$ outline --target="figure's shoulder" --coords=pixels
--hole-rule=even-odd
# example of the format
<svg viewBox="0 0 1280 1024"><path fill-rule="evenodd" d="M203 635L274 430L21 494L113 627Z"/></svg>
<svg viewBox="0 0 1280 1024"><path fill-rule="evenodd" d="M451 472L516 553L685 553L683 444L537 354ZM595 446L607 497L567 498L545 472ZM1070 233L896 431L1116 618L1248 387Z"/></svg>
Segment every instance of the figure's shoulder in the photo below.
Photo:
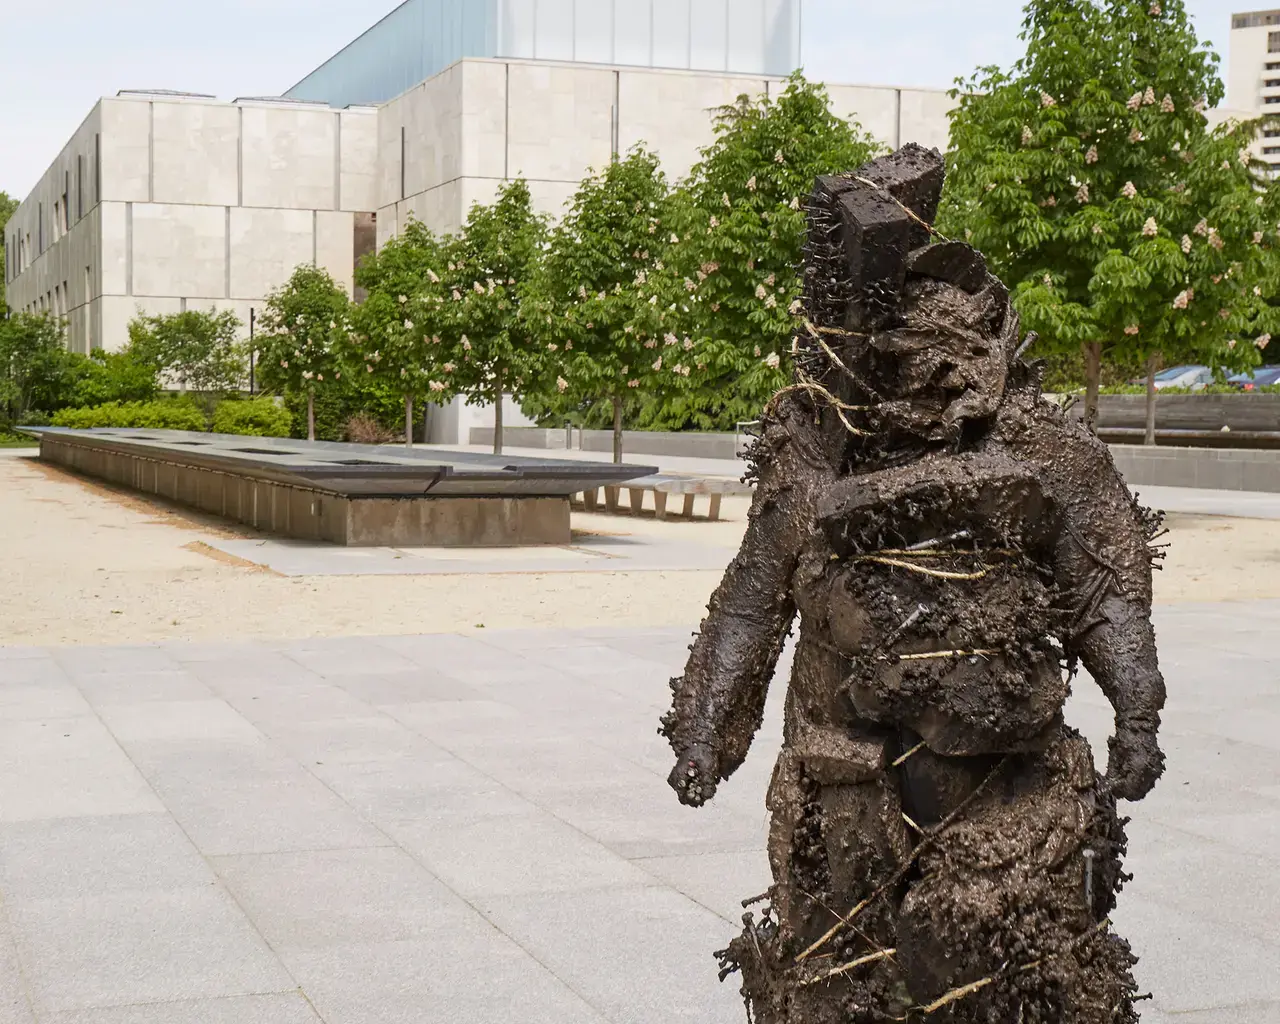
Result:
<svg viewBox="0 0 1280 1024"><path fill-rule="evenodd" d="M1115 509L1132 507L1138 515L1137 507L1107 445L1087 429L1082 422L1069 416L1055 403L1043 397L1037 388L1010 388L997 414L991 439L1019 461L1029 466L1041 480L1059 508L1083 509L1109 507Z"/></svg>
<svg viewBox="0 0 1280 1024"><path fill-rule="evenodd" d="M745 456L749 468L747 477L755 483L758 493L775 494L784 490L800 496L819 489L832 472L832 460L820 425L818 413L807 396L784 390L775 396L766 406Z"/></svg>
<svg viewBox="0 0 1280 1024"><path fill-rule="evenodd" d="M1109 449L1078 420L1072 418L1055 402L1043 395L1036 381L1025 385L1012 387L1007 390L996 416L992 432L996 440L1019 458L1041 464L1050 464L1060 460L1113 467Z"/></svg>

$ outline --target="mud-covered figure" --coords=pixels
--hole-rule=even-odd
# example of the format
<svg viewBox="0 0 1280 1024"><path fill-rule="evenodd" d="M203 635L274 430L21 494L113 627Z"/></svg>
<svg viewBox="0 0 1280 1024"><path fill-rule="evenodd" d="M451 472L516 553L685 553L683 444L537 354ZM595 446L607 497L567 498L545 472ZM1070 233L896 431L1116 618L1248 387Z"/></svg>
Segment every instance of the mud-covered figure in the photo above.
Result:
<svg viewBox="0 0 1280 1024"><path fill-rule="evenodd" d="M856 1024L891 1021L1121 1023L1137 1020L1130 948L1109 926L1126 842L1115 799L1141 799L1163 771L1156 735L1164 695L1151 626L1151 542L1159 521L1133 501L1104 447L1042 398L1038 370L1020 359L1020 328L1005 288L973 248L932 237L944 168L937 152L909 146L852 174L820 178L810 201L803 317L799 318L795 382L769 404L751 460L757 487L743 544L714 595L662 728L678 756L670 781L683 803L699 806L740 766L761 720L767 687L797 611L801 622L785 709L784 743L767 796L773 882L766 906L744 915L745 931L720 955L725 974L739 969L749 1010L756 1024ZM1097 774L1087 742L1061 718L1070 675L1081 662L1113 703L1116 720L1106 777Z"/></svg>

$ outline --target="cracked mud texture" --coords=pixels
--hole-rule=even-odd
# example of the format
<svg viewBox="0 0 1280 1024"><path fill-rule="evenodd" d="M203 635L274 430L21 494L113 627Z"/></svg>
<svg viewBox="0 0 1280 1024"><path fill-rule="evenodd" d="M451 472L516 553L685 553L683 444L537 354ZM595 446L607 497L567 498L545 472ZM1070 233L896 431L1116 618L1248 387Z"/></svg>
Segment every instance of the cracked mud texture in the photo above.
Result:
<svg viewBox="0 0 1280 1024"><path fill-rule="evenodd" d="M796 380L767 407L751 460L756 487L747 534L711 602L662 728L678 758L669 779L681 802L698 807L741 764L760 723L768 685L797 614L799 635L785 708L784 743L767 796L773 881L766 907L747 910L743 933L719 954L723 976L739 974L752 1019L761 1024L871 1024L877 1022L1124 1024L1137 1020L1131 952L1107 921L1123 879L1124 832L1115 801L1145 796L1164 768L1156 737L1164 695L1150 619L1153 539L1160 519L1134 502L1102 445L1041 398L1038 368L1018 356L1023 339L1006 289L969 245L930 238L944 174L940 154L910 145L853 173L819 179L810 200L803 317L797 321ZM1083 663L1114 706L1116 724L1106 776L1097 773L1088 744L1061 720L1070 678Z"/></svg>

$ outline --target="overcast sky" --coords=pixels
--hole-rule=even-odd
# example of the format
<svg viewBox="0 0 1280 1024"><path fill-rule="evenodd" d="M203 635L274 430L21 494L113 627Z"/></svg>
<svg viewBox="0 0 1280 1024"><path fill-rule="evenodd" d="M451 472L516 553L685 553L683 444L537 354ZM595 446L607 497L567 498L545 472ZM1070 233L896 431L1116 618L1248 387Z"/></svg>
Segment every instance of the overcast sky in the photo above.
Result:
<svg viewBox="0 0 1280 1024"><path fill-rule="evenodd" d="M163 88L214 94L221 98L279 94L395 6L399 0L220 0L59 0L56 11L32 0L0 0L0 190L24 197L98 99L124 88ZM982 64L1011 62L1018 56L1022 0L804 0L803 60L809 77L835 82L943 87ZM1254 6L1223 0L1187 0L1202 37L1213 40L1225 63L1230 12Z"/></svg>

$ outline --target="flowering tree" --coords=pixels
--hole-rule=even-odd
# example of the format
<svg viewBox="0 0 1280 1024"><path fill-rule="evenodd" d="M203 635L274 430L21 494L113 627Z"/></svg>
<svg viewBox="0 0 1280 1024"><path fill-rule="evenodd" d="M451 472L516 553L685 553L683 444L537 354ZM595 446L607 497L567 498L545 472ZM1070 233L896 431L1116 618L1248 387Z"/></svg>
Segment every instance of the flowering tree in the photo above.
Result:
<svg viewBox="0 0 1280 1024"><path fill-rule="evenodd" d="M1094 425L1102 360L1148 365L1148 396L1155 394L1152 378L1161 358L1189 360L1219 368L1242 368L1255 363L1276 328L1276 314L1263 299L1275 288L1277 196L1259 180L1246 149L1259 128L1255 122L1209 128L1204 111L1223 97L1216 56L1198 43L1180 0L1035 0L1025 7L1026 54L1008 73L986 67L956 92L960 103L952 115L950 171L939 228L972 241L1009 285L1025 325L1041 334L1040 352L1081 346L1086 366L1086 423ZM1148 439L1154 441L1154 401L1148 408Z"/></svg>
<svg viewBox="0 0 1280 1024"><path fill-rule="evenodd" d="M715 112L715 137L679 191L672 224L679 241L668 256L667 301L676 303L676 322L695 340L708 365L699 387L678 393L665 403L662 418L668 428L730 429L737 420L756 418L766 400L788 380L790 343L801 285L799 273L805 227L804 201L818 175L854 170L879 153L880 147L856 125L834 114L825 89L796 72L778 97L743 97Z"/></svg>
<svg viewBox="0 0 1280 1024"><path fill-rule="evenodd" d="M268 296L261 322L264 332L257 346L261 356L259 375L265 388L296 391L307 395L308 440L315 440L315 396L317 388L340 377L341 371L338 352L349 329L350 302L345 291L337 285L326 271L312 264L305 264L296 268L287 283Z"/></svg>
<svg viewBox="0 0 1280 1024"><path fill-rule="evenodd" d="M340 348L349 372L379 382L404 396L405 447L413 447L414 396L429 395L445 402L453 397L451 346L443 338L448 335L451 315L444 300L445 247L421 222L411 219L402 231L362 262L356 273L356 282L368 292L366 300L351 309L352 331Z"/></svg>
<svg viewBox="0 0 1280 1024"><path fill-rule="evenodd" d="M452 362L449 366L451 387L467 395L471 404L490 403L494 409L494 454L502 453L503 397L510 394L518 401L545 376L545 351L531 332L529 319L520 314L548 232L545 218L533 212L529 187L522 178L504 183L492 205L473 204L463 231L450 248L448 307L457 333Z"/></svg>
<svg viewBox="0 0 1280 1024"><path fill-rule="evenodd" d="M555 382L540 397L545 409L566 412L607 402L612 412L614 462L621 462L624 410L633 396L659 397L681 388L694 368L706 366L690 338L678 338L654 280L669 246L678 241L667 223L671 199L656 156L640 147L581 183L568 214L554 231L524 311L531 329L554 359Z"/></svg>

